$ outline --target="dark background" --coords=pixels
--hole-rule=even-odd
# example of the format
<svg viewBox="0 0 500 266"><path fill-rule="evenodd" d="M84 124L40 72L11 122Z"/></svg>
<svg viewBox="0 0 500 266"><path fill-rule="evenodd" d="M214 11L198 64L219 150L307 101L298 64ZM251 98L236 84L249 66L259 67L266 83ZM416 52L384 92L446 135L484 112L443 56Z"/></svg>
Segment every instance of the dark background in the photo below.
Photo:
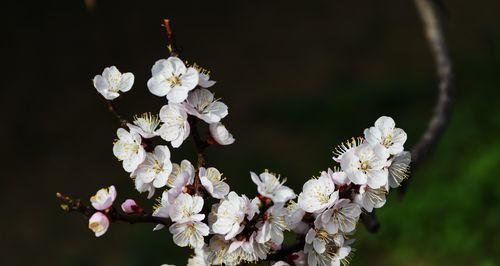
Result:
<svg viewBox="0 0 500 266"><path fill-rule="evenodd" d="M217 84L213 89L231 108L225 123L238 140L233 146L209 150L208 163L224 172L232 188L251 195L256 192L247 172L270 169L288 177L288 184L298 192L307 178L332 165L330 150L342 140L359 135L381 115L391 115L408 134L408 149L417 141L431 115L436 93L434 66L412 1L146 1L51 1L2 1L2 89L0 93L2 164L0 184L2 208L0 265L159 265L163 263L185 264L188 250L175 247L167 230L152 232L152 225L112 224L107 234L97 240L87 228L87 221L75 214L64 214L53 195L60 191L85 200L99 188L113 184L117 186L120 201L128 197L144 199L146 195L139 195L111 151L118 123L108 112L90 80L106 66L115 65L124 72L132 71L136 78L133 89L116 101L119 111L128 116L146 111L157 112L165 100L149 93L145 85L154 61L167 56L162 18L171 17L179 45L184 49L183 58L209 68ZM411 177L413 181L406 197L399 202L394 192L385 206L377 212L382 226L380 232L373 235L359 227L352 265L500 265L500 174L499 105L500 59L500 1L447 1L446 31L457 78L457 100L450 125L431 157ZM174 161L194 160L192 144L187 143L173 153ZM151 202L141 201L148 209Z"/></svg>

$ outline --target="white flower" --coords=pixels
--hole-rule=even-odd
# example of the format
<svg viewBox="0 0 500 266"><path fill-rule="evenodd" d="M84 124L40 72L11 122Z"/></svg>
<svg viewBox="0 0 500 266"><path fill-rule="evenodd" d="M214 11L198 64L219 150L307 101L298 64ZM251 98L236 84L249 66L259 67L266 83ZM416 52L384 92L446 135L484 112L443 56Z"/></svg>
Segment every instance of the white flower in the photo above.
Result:
<svg viewBox="0 0 500 266"><path fill-rule="evenodd" d="M210 264L207 258L208 254L205 251L205 247L203 248L199 248L195 249L195 256L192 257L188 259L188 261L187 266L210 266Z"/></svg>
<svg viewBox="0 0 500 266"><path fill-rule="evenodd" d="M340 234L330 234L325 230L321 229L317 229L311 228L306 235L305 240L307 244L312 244L314 251L320 254L325 252L327 248L327 245L334 244L338 246L343 245L344 241L344 237Z"/></svg>
<svg viewBox="0 0 500 266"><path fill-rule="evenodd" d="M101 236L106 232L108 228L110 223L109 220L106 215L100 212L95 212L91 217L89 220L89 226L88 224L89 229L93 231L94 232L96 237L100 237Z"/></svg>
<svg viewBox="0 0 500 266"><path fill-rule="evenodd" d="M217 199L221 199L225 197L229 192L229 185L223 181L221 173L215 168L211 167L207 169L200 167L199 170L199 175L201 183L210 194L213 197Z"/></svg>
<svg viewBox="0 0 500 266"><path fill-rule="evenodd" d="M312 213L319 213L323 211L333 205L338 198L338 191L335 190L335 186L332 179L321 175L318 179L312 179L307 181L303 186L303 190L300 194L298 200L298 204L304 211Z"/></svg>
<svg viewBox="0 0 500 266"><path fill-rule="evenodd" d="M170 161L170 152L167 146L159 145L154 148L153 153L147 153L146 158L143 163L139 165L132 175L135 176L136 182L136 186L138 180L143 184L152 184L154 188L161 188L167 184L167 180L172 170L172 164Z"/></svg>
<svg viewBox="0 0 500 266"><path fill-rule="evenodd" d="M306 236L306 243L303 251L308 254L308 266L340 266L342 261L347 257L350 252L350 247L345 245L349 242L345 241L343 234L329 234L325 231L321 229L311 229Z"/></svg>
<svg viewBox="0 0 500 266"><path fill-rule="evenodd" d="M176 164L173 164L173 170L166 183L172 188L167 191L168 197L170 202L173 203L175 200L181 193L186 192L186 187L194 183L195 172L194 168L190 162L186 160L183 160L180 166Z"/></svg>
<svg viewBox="0 0 500 266"><path fill-rule="evenodd" d="M199 81L198 85L201 87L206 88L213 86L216 82L217 81L210 80L210 77L209 72L201 71L199 73Z"/></svg>
<svg viewBox="0 0 500 266"><path fill-rule="evenodd" d="M372 145L376 145L375 148L375 152L381 157L386 157L400 153L404 150L403 146L407 138L407 134L403 130L399 128L395 128L395 124L394 120L390 117L383 116L376 120L374 127L370 127L369 129L365 129L364 133L366 142Z"/></svg>
<svg viewBox="0 0 500 266"><path fill-rule="evenodd" d="M117 194L115 187L113 185L108 188L103 188L97 191L97 193L90 198L91 204L96 210L98 210L102 211L111 207L113 203L116 198Z"/></svg>
<svg viewBox="0 0 500 266"><path fill-rule="evenodd" d="M349 140L338 145L333 152L334 155L332 159L337 162L340 163L343 155L348 151L349 151L362 144L364 140L362 137L354 138L354 137Z"/></svg>
<svg viewBox="0 0 500 266"><path fill-rule="evenodd" d="M156 130L160 123L160 119L155 115L150 114L152 113L144 113L140 116L135 116L134 119L133 124L127 123L127 126L131 129L129 130L134 131L138 133L144 138L152 138L156 136L157 136L157 134Z"/></svg>
<svg viewBox="0 0 500 266"><path fill-rule="evenodd" d="M374 151L373 146L367 144L363 144L347 152L343 156L341 162L341 167L348 177L354 184L361 185L367 184L373 188L377 188L383 186L387 183L388 173L387 169L385 167L387 160L378 156Z"/></svg>
<svg viewBox="0 0 500 266"><path fill-rule="evenodd" d="M170 57L167 59L162 59L157 61L152 68L152 77L148 80L147 85L151 93L158 96L167 96L168 101L172 103L180 103L186 99L189 91L195 88L199 80L198 72L192 67L187 68L179 58L175 57Z"/></svg>
<svg viewBox="0 0 500 266"><path fill-rule="evenodd" d="M236 260L235 254L226 254L229 248L230 242L225 240L223 236L215 234L211 238L208 245L207 250L207 260L213 265L220 265L223 263L230 265L232 264L227 262L232 262Z"/></svg>
<svg viewBox="0 0 500 266"><path fill-rule="evenodd" d="M193 165L187 160L183 160L180 165L173 162L173 166L171 174L168 178L167 183L168 186L173 188L176 187L183 186L187 184L192 184L194 181L195 173L195 169Z"/></svg>
<svg viewBox="0 0 500 266"><path fill-rule="evenodd" d="M291 265L286 262L282 261L278 261L274 263L273 262L272 266L289 266Z"/></svg>
<svg viewBox="0 0 500 266"><path fill-rule="evenodd" d="M258 176L254 172L250 172L252 181L257 185L257 189L259 194L272 200L276 203L284 203L291 199L294 199L296 196L292 189L288 187L283 185L285 181L281 182L277 176L269 172L265 171Z"/></svg>
<svg viewBox="0 0 500 266"><path fill-rule="evenodd" d="M389 162L390 164L388 168L389 174L388 181L389 187L394 188L399 187L402 181L408 177L409 167L411 160L411 152L404 151L395 155Z"/></svg>
<svg viewBox="0 0 500 266"><path fill-rule="evenodd" d="M104 98L108 100L112 100L118 97L119 95L118 91L125 92L130 90L134 82L134 75L128 72L121 74L115 66L106 67L101 75L96 75L93 80L94 86L97 90Z"/></svg>
<svg viewBox="0 0 500 266"><path fill-rule="evenodd" d="M146 153L142 145L141 146L142 141L141 137L138 133L133 131L129 132L123 128L119 128L117 131L118 140L114 143L113 150L114 155L119 159L117 160L123 161L123 167L128 173L132 172L136 169L139 164L143 162L146 156Z"/></svg>
<svg viewBox="0 0 500 266"><path fill-rule="evenodd" d="M334 171L331 169L329 167L327 171L323 171L321 172L321 176L325 176L326 177L331 178L336 186L341 187L350 184L351 182L345 173L346 172L340 171L338 170Z"/></svg>
<svg viewBox="0 0 500 266"><path fill-rule="evenodd" d="M244 211L248 220L252 220L255 215L259 213L259 206L261 202L260 201L258 197L253 198L255 199L250 200L246 195L242 195L242 197L241 197L245 203L244 207Z"/></svg>
<svg viewBox="0 0 500 266"><path fill-rule="evenodd" d="M141 193L146 192L148 192L147 198L149 199L153 197L155 193L156 189L153 184L154 183L149 183L145 182L140 178L134 178L136 177L132 175L132 177L134 180L134 184L137 191Z"/></svg>
<svg viewBox="0 0 500 266"><path fill-rule="evenodd" d="M354 201L363 207L367 212L372 212L373 208L380 208L385 204L387 191L384 186L376 189L374 189L368 186L361 186L359 190L359 194L355 195Z"/></svg>
<svg viewBox="0 0 500 266"><path fill-rule="evenodd" d="M226 128L222 123L213 123L209 125L209 130L212 137L219 145L229 145L235 142L235 140L233 136Z"/></svg>
<svg viewBox="0 0 500 266"><path fill-rule="evenodd" d="M161 201L160 199L160 205L156 206L154 211L152 215L155 217L167 218L170 217L170 213L172 208L172 205L169 199L167 190L162 193ZM153 229L154 231L162 229L164 226L163 224L159 224Z"/></svg>
<svg viewBox="0 0 500 266"><path fill-rule="evenodd" d="M217 210L216 215L217 219L213 225L212 224L212 229L214 233L225 235L225 239L228 240L232 238L241 232L245 228L241 224L245 217L245 210L247 206L247 203L244 198L239 196L234 192L230 192L226 199L222 200Z"/></svg>
<svg viewBox="0 0 500 266"><path fill-rule="evenodd" d="M231 265L236 265L242 262L255 262L259 260L266 259L267 255L270 250L270 243L260 243L255 240L255 232L247 239L245 238L241 240L234 240L230 245L227 253L235 257L229 257L233 260L230 262L225 263Z"/></svg>
<svg viewBox="0 0 500 266"><path fill-rule="evenodd" d="M318 216L315 222L316 227L320 227L325 228L326 231L331 234L335 234L339 231L346 233L352 232L356 227L359 217L361 213L361 209L359 205L351 202L347 199L340 199L334 206Z"/></svg>
<svg viewBox="0 0 500 266"><path fill-rule="evenodd" d="M308 254L307 263L308 266L334 266L347 265L348 261L347 259L352 249L348 246L338 246L333 243L329 243L325 248L325 251L322 253L317 253L313 246L307 243L304 248L304 252Z"/></svg>
<svg viewBox="0 0 500 266"><path fill-rule="evenodd" d="M158 133L165 141L171 141L172 147L176 148L180 146L185 139L189 136L190 130L190 126L187 120L187 114L179 105L175 104L169 104L162 107L159 115L161 120L164 124L159 128Z"/></svg>
<svg viewBox="0 0 500 266"><path fill-rule="evenodd" d="M287 224L287 227L291 229L294 232L301 235L305 235L309 229L309 225L302 221L303 218L305 214L305 211L301 209L299 205L296 203L292 201L287 207L288 214L285 216L285 220Z"/></svg>
<svg viewBox="0 0 500 266"><path fill-rule="evenodd" d="M186 193L181 193L175 200L172 204L172 207L170 211L170 217L173 222L184 223L194 221L201 221L205 218L205 214L199 214L203 207L204 202L202 197L198 196L192 196Z"/></svg>
<svg viewBox="0 0 500 266"><path fill-rule="evenodd" d="M195 90L190 93L186 101L183 105L188 113L197 117L203 120L207 123L217 123L223 118L228 115L228 107L223 103L219 101L214 99L214 95L209 90L201 88Z"/></svg>
<svg viewBox="0 0 500 266"><path fill-rule="evenodd" d="M257 227L259 230L256 236L255 240L260 243L264 243L272 240L276 244L281 245L283 242L283 231L288 229L285 220L285 218L288 213L286 208L284 208L282 204L275 204L266 211L264 215L264 221L257 224Z"/></svg>
<svg viewBox="0 0 500 266"><path fill-rule="evenodd" d="M204 236L207 236L209 233L209 227L202 222L196 221L181 223L175 223L169 227L169 231L173 234L173 239L174 243L181 247L189 246L193 248L199 248L203 247L204 243Z"/></svg>

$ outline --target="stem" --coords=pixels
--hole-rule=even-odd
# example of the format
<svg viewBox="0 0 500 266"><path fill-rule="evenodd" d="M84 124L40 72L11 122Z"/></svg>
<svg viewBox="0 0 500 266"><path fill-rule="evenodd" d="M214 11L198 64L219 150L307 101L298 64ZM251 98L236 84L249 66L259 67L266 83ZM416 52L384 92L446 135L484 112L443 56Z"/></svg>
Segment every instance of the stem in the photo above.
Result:
<svg viewBox="0 0 500 266"><path fill-rule="evenodd" d="M205 155L205 151L206 149L210 144L206 141L202 139L198 130L197 123L199 119L195 117L191 116L188 119L190 126L192 138L197 152L197 167L204 167L206 163Z"/></svg>
<svg viewBox="0 0 500 266"><path fill-rule="evenodd" d="M122 118L116 110L116 109L112 101L111 100L107 100L103 98L105 101L107 105L108 111L112 113L119 121L121 126L125 127L126 126L128 122L127 120Z"/></svg>
<svg viewBox="0 0 500 266"><path fill-rule="evenodd" d="M411 151L413 168L425 161L432 151L448 125L451 115L452 107L454 100L454 88L455 90L453 68L443 30L440 7L435 0L414 0L423 24L425 35L433 56L436 65L436 69L439 82L438 89L438 98L435 106L434 113L430 120L426 130ZM399 190L401 198L408 189L408 182L407 180Z"/></svg>
<svg viewBox="0 0 500 266"><path fill-rule="evenodd" d="M176 45L176 44L172 28L171 24L170 19L164 19L163 22L163 26L165 27L167 36L167 47L169 50L171 56L178 56L180 52Z"/></svg>
<svg viewBox="0 0 500 266"><path fill-rule="evenodd" d="M205 154L205 149L209 146L208 142L202 139L198 130L197 123L199 119L193 116L189 116L188 119L190 126L191 133L195 146L197 153L197 171L200 167L204 167L206 163ZM176 44L171 24L170 19L164 19L163 27L164 26L166 30L168 48L171 56L179 56L180 52L176 45ZM196 193L198 194L200 190L201 186L201 181L197 172L193 185Z"/></svg>

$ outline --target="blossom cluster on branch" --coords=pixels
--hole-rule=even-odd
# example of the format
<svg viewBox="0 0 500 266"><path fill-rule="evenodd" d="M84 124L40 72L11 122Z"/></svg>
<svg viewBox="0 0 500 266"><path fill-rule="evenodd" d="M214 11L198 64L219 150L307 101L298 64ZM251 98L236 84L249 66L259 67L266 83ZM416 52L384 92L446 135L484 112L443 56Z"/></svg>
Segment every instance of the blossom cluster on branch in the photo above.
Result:
<svg viewBox="0 0 500 266"><path fill-rule="evenodd" d="M147 87L153 95L166 98L166 103L157 114L147 113L135 116L131 123L126 123L117 130L117 138L113 146L113 152L133 181L137 192L146 193L148 199L158 195L158 202L149 216L133 199L126 199L119 208L113 205L117 195L115 187L103 188L90 198L91 207L82 208L79 201L74 210L79 210L89 217L89 228L99 237L105 234L112 222L118 220L155 223L154 231L167 227L176 246L193 248L195 255L188 260L188 265L236 265L273 259L273 265L335 265L347 264L352 253L353 236L361 214L383 206L390 188L398 187L407 176L410 162L410 153L403 150L407 135L402 129L397 128L392 118L383 116L376 120L374 126L366 129L363 137L353 138L334 149L333 166L306 181L300 193L296 194L278 174L266 170L260 173L250 172L250 178L256 186L256 196L252 197L233 191L222 173L215 167L205 165L204 151L208 146L229 145L236 141L221 122L228 114L228 107L209 90L215 83L210 77L210 72L194 64L189 66L176 55L159 60L153 65ZM133 73L121 73L115 66L104 68L102 75L95 76L93 83L98 92L109 102L132 88L134 81ZM171 162L171 150L179 148L189 136L193 137L199 156L195 164L186 159L178 163ZM299 249L286 253L283 234L288 231L297 235ZM204 137L197 131L200 122L206 123L207 133ZM155 145L153 139L166 141ZM67 202L74 202L66 198L62 198ZM65 204L63 208L71 208Z"/></svg>

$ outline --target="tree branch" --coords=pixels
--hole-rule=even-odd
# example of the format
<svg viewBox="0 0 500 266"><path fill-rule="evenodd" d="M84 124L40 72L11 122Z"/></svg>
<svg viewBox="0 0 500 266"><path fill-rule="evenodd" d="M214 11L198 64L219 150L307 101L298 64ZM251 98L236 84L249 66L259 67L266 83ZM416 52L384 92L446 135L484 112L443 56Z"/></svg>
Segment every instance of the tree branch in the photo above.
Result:
<svg viewBox="0 0 500 266"><path fill-rule="evenodd" d="M200 134L198 130L197 123L199 119L193 116L189 116L188 120L190 125L191 132L192 137L197 153L198 158L197 161L197 167L204 167L206 162L205 156L205 152L206 148L211 145L207 142L208 141L202 139Z"/></svg>
<svg viewBox="0 0 500 266"><path fill-rule="evenodd" d="M167 226L170 224L170 221L166 219L160 217L156 217L146 213L142 212L139 214L127 214L117 210L116 208L111 208L105 211L111 221L119 221L126 222L131 224L140 223L144 223L161 224ZM64 211L69 212L75 212L79 213L85 217L89 218L97 211L91 206L87 205L83 203L78 199L74 200L67 196L63 196L60 192L56 193L56 197L62 202L60 206Z"/></svg>
<svg viewBox="0 0 500 266"><path fill-rule="evenodd" d="M454 75L451 61L443 30L442 23L439 1L433 0L414 0L422 21L426 38L431 50L436 66L437 75L439 80L438 93L438 98L435 106L434 113L428 125L426 130L418 142L411 151L412 159L412 167L413 169L427 159L430 153L435 147L446 128L450 120L452 107L454 100ZM408 179L399 190L401 198L408 189Z"/></svg>
<svg viewBox="0 0 500 266"><path fill-rule="evenodd" d="M116 110L116 109L112 101L110 100L108 100L103 97L102 97L104 100L107 106L109 112L113 114L119 121L121 126L124 127L126 126L128 122L127 120L122 118Z"/></svg>
<svg viewBox="0 0 500 266"><path fill-rule="evenodd" d="M199 119L193 116L189 116L188 120L190 127L192 138L194 142L197 153L197 164L196 171L201 167L204 167L206 162L205 155L205 149L210 145L207 141L202 139L198 130L197 123ZM166 30L168 48L171 56L179 56L180 52L177 47L172 28L171 24L170 19L164 19L163 27L164 26ZM193 186L197 194L200 190L201 186L201 182L197 172L194 181Z"/></svg>
<svg viewBox="0 0 500 266"><path fill-rule="evenodd" d="M167 47L169 50L171 56L178 56L180 52L176 45L176 44L172 28L170 20L171 19L164 19L163 26L165 27L167 36Z"/></svg>

